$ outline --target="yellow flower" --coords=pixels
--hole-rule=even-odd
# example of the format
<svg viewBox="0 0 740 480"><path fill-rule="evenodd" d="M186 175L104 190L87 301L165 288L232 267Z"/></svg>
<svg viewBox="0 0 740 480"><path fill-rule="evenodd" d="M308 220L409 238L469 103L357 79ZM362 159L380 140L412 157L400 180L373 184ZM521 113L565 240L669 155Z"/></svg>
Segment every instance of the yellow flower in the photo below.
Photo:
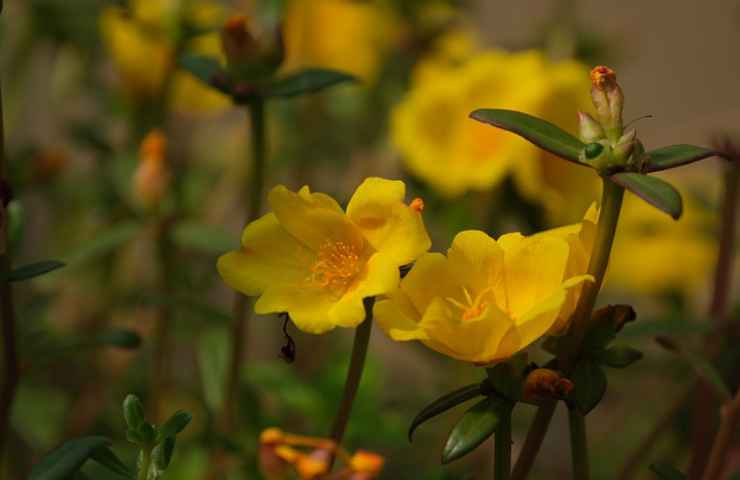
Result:
<svg viewBox="0 0 740 480"><path fill-rule="evenodd" d="M684 195L684 212L680 220L676 221L638 198L628 194L625 199L609 267L606 278L606 286L610 288L635 291L651 294L674 292L688 294L702 290L710 276L717 254L716 239L710 234L717 217L698 204L691 195Z"/></svg>
<svg viewBox="0 0 740 480"><path fill-rule="evenodd" d="M137 99L153 99L164 94L163 89L170 75L172 75L172 107L179 112L192 113L206 113L222 111L230 105L228 99L217 91L202 85L188 73L175 70L175 64L172 25L173 20L180 16L179 10L185 8L180 0L132 0L129 13L117 7L107 7L101 15L100 24L103 40L111 55L117 72L127 93ZM193 24L205 27L219 23L223 13L216 4L202 3L182 14ZM188 46L190 52L217 56L220 51L218 35L214 33L193 39Z"/></svg>
<svg viewBox="0 0 740 480"><path fill-rule="evenodd" d="M448 197L458 196L470 190L486 191L498 185L507 175L512 174L521 194L544 205L554 221L572 220L592 202L598 186L592 172L553 157L515 135L471 120L467 116L476 108L502 108L522 111L548 120L575 134L577 130L577 110L588 110L590 85L588 68L573 61L551 63L538 50L515 53L494 50L478 53L471 51L469 38L458 32L429 59L417 65L410 91L392 114L391 124L392 138L409 170Z"/></svg>
<svg viewBox="0 0 740 480"><path fill-rule="evenodd" d="M377 76L385 53L393 43L397 28L395 19L387 9L372 2L358 2L350 0L291 0L286 11L284 23L284 34L286 50L285 70L309 67L322 67L335 69L351 73L370 82Z"/></svg>
<svg viewBox="0 0 740 480"><path fill-rule="evenodd" d="M389 298L376 304L374 312L379 325L396 341L420 340L428 347L454 358L479 364L488 364L507 359L547 333L564 328L572 312L570 292L592 277L586 275L582 260L587 254L581 238L586 238L584 226L572 226L527 237L517 233L507 234L495 240L481 231L464 231L456 236L446 256L438 253L428 253L423 255Z"/></svg>
<svg viewBox="0 0 740 480"><path fill-rule="evenodd" d="M399 283L399 267L411 262L430 247L430 242L420 214L423 203L414 201L411 205L404 204L405 186L402 182L369 177L357 189L344 212L335 200L321 193L311 193L307 186L295 193L282 186L275 187L269 194L269 202L273 212L246 226L242 238L242 249L222 256L218 262L219 273L229 286L247 295L261 295L254 308L258 314L287 312L299 329L311 333L323 333L338 326L353 327L361 323L365 317L362 299L391 292Z"/></svg>

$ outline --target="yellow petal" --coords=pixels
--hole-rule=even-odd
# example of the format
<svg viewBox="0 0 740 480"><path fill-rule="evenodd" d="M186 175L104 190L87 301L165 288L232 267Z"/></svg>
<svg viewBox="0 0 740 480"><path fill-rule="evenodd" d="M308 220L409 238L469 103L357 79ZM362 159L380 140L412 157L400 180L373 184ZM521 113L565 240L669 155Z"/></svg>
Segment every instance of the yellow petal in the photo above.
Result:
<svg viewBox="0 0 740 480"><path fill-rule="evenodd" d="M389 336L396 341L404 341L428 339L427 334L419 327L420 316L406 295L399 289L390 295L388 299L378 301L375 305L373 312L374 318L378 324L385 332Z"/></svg>
<svg viewBox="0 0 740 480"><path fill-rule="evenodd" d="M502 274L504 262L504 252L494 239L482 231L470 230L461 232L455 236L451 247L448 251L448 260L451 270L461 284L469 285L476 291L486 288L495 283L497 278Z"/></svg>
<svg viewBox="0 0 740 480"><path fill-rule="evenodd" d="M432 300L436 297L444 298L451 297L457 297L462 294L462 288L455 280L450 271L447 259L441 253L426 253L418 259L411 270L401 283L400 288L410 301L421 317L427 309Z"/></svg>
<svg viewBox="0 0 740 480"><path fill-rule="evenodd" d="M225 254L218 259L217 267L220 275L229 286L247 295L256 295L263 292L268 285L283 284L302 284L308 277L314 256L307 248L298 242L282 228L274 214L268 214L246 226L242 236L243 249Z"/></svg>
<svg viewBox="0 0 740 480"><path fill-rule="evenodd" d="M337 325L347 327L354 327L360 324L365 318L363 299L392 292L398 285L400 277L397 265L386 255L382 253L375 253L368 261L364 271L338 302L332 308L330 312L331 321Z"/></svg>
<svg viewBox="0 0 740 480"><path fill-rule="evenodd" d="M498 304L503 305L515 318L519 318L536 306L538 302L548 298L555 291L559 288L563 281L570 248L566 240L553 236L535 236L527 238L516 239L512 237L498 241L504 250L505 266L504 285L496 291Z"/></svg>
<svg viewBox="0 0 740 480"><path fill-rule="evenodd" d="M317 251L328 242L335 242L340 241L361 253L364 249L365 241L361 233L346 217L340 210L338 211L325 195L310 194L305 186L299 193L291 192L285 187L281 185L276 187L269 193L268 200L281 226L295 238L313 251Z"/></svg>
<svg viewBox="0 0 740 480"><path fill-rule="evenodd" d="M404 203L405 187L404 182L372 177L365 180L356 190L347 207L347 214L350 219L362 232L365 237L376 250L384 252L392 256L397 265L407 264L429 249L431 242L426 232L420 211L415 210Z"/></svg>
<svg viewBox="0 0 740 480"><path fill-rule="evenodd" d="M255 304L255 313L263 314L287 312L295 326L306 333L317 334L324 333L336 327L335 323L331 322L329 313L336 300L327 292L317 288L297 287L288 285L269 286Z"/></svg>

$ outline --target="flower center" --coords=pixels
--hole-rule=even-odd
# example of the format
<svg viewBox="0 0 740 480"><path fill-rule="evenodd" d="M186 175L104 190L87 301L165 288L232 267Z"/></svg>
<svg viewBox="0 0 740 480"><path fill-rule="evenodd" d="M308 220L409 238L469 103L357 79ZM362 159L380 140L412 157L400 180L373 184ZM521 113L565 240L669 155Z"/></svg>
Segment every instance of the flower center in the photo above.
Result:
<svg viewBox="0 0 740 480"><path fill-rule="evenodd" d="M346 289L354 278L360 271L362 266L359 252L357 247L340 241L336 242L330 242L328 241L319 248L317 259L311 269L312 272L311 279L321 287L333 290L342 290Z"/></svg>
<svg viewBox="0 0 740 480"><path fill-rule="evenodd" d="M453 298L447 298L447 301L462 311L462 320L466 322L469 321L474 320L484 314L488 305L488 304L482 297L491 290L487 289L479 293L474 300L467 288L462 287L463 293L465 297L465 303L459 301Z"/></svg>

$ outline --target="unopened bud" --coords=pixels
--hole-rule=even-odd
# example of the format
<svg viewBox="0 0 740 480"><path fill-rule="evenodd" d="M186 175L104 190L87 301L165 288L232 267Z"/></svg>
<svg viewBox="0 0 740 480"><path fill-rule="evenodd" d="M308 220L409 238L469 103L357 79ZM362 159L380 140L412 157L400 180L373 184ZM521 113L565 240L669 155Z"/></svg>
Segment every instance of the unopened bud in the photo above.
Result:
<svg viewBox="0 0 740 480"><path fill-rule="evenodd" d="M409 205L411 209L419 213L423 212L424 206L424 202L422 198L416 197L418 198L413 199L413 201Z"/></svg>
<svg viewBox="0 0 740 480"><path fill-rule="evenodd" d="M579 129L579 136L584 143L592 143L605 138L604 130L601 126L590 114L578 111Z"/></svg>
<svg viewBox="0 0 740 480"><path fill-rule="evenodd" d="M605 129L610 140L615 141L622 132L622 114L624 101L624 97L621 88L617 82L615 72L610 68L603 66L597 66L591 72L592 87L591 92L593 102L600 120Z"/></svg>
<svg viewBox="0 0 740 480"><path fill-rule="evenodd" d="M635 320L636 318L636 312L630 305L618 304L616 305L608 305L597 310L592 314L591 325L596 326L606 323L610 323L617 332L621 331L624 325Z"/></svg>
<svg viewBox="0 0 740 480"><path fill-rule="evenodd" d="M253 61L258 49L257 41L249 31L248 22L248 18L244 15L234 15L228 19L222 29L220 37L222 49L227 61L230 66L239 65Z"/></svg>
<svg viewBox="0 0 740 480"><path fill-rule="evenodd" d="M529 373L525 381L523 395L524 399L529 400L558 399L565 398L573 388L573 383L569 380L563 377L557 372L553 370L544 368L538 368Z"/></svg>
<svg viewBox="0 0 740 480"><path fill-rule="evenodd" d="M167 437L158 445L154 448L152 454L155 465L156 468L161 471L165 471L169 465L174 451L176 441L174 437Z"/></svg>
<svg viewBox="0 0 740 480"><path fill-rule="evenodd" d="M385 459L381 456L372 452L362 450L358 450L351 458L349 467L352 472L349 477L350 480L371 480L376 478L382 470L385 462Z"/></svg>
<svg viewBox="0 0 740 480"><path fill-rule="evenodd" d="M307 455L301 455L295 465L297 473L298 473L301 480L314 480L319 478L329 472L330 468L330 463L333 452L325 449L318 449Z"/></svg>
<svg viewBox="0 0 740 480"><path fill-rule="evenodd" d="M139 164L134 176L134 197L137 202L148 208L157 207L167 193L171 178L170 172L166 162L166 139L162 131L156 130L148 134L141 145Z"/></svg>

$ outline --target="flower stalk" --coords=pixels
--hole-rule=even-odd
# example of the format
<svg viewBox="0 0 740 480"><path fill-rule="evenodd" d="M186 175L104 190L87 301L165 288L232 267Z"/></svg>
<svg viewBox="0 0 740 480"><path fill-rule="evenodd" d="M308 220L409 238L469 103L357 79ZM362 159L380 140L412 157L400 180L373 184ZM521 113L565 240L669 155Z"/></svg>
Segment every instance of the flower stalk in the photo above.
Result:
<svg viewBox="0 0 740 480"><path fill-rule="evenodd" d="M709 460L701 480L717 480L721 478L732 442L736 431L740 422L740 391L738 391L734 398L721 407L721 422L719 431L713 443L709 457Z"/></svg>
<svg viewBox="0 0 740 480"><path fill-rule="evenodd" d="M494 441L494 480L509 480L511 476L511 456L512 434L512 410L510 408L501 418L496 430Z"/></svg>
<svg viewBox="0 0 740 480"><path fill-rule="evenodd" d="M250 301L246 296L236 291L233 303L232 346L221 423L222 428L227 432L235 423L236 403L245 344L244 337L247 332L250 315L249 310ZM262 201L264 194L266 163L266 140L265 107L264 99L259 98L249 104L248 109L252 139L251 166L248 186L249 198L246 225L259 218L262 208Z"/></svg>
<svg viewBox="0 0 740 480"><path fill-rule="evenodd" d="M557 402L550 401L538 408L535 416L528 432L523 446L511 475L511 480L524 480L528 477L536 457L540 449L556 409Z"/></svg>
<svg viewBox="0 0 740 480"><path fill-rule="evenodd" d="M20 370L17 347L16 322L12 291L8 275L11 269L8 234L8 212L6 208L10 193L6 175L3 114L2 99L2 89L0 85L0 317L3 341L3 379L0 388L0 469L4 469L2 460L5 456L5 448L9 432L11 411L17 388L19 382ZM5 471L0 470L0 478L4 478ZM2 11L2 0L0 0L0 14Z"/></svg>
<svg viewBox="0 0 740 480"><path fill-rule="evenodd" d="M372 329L374 298L368 298L364 300L365 312L365 319L356 329L349 367L344 389L344 393L335 418L330 434L330 438L336 442L337 446L341 445L351 413L353 405L361 379L363 372L370 338Z"/></svg>
<svg viewBox="0 0 740 480"><path fill-rule="evenodd" d="M585 416L581 413L573 409L569 410L569 424L572 462L573 467L572 476L573 480L588 480L590 476L587 439L586 432Z"/></svg>

